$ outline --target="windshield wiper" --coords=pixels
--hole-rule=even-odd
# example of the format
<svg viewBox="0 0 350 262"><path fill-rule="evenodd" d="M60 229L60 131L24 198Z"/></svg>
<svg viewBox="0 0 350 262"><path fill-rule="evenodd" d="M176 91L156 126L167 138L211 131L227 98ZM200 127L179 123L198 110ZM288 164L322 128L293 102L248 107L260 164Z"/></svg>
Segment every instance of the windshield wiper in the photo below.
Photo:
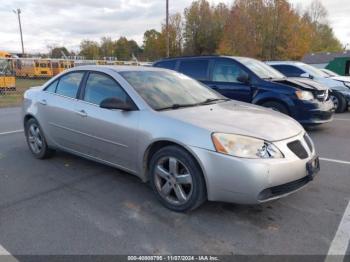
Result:
<svg viewBox="0 0 350 262"><path fill-rule="evenodd" d="M205 101L198 103L198 105L203 105L210 104L214 102L221 101L228 101L231 99L227 98L208 98L210 99L206 99Z"/></svg>
<svg viewBox="0 0 350 262"><path fill-rule="evenodd" d="M198 104L196 103L194 104L173 104L169 106L155 109L158 111L159 111L171 109L176 109L188 107L197 106Z"/></svg>
<svg viewBox="0 0 350 262"><path fill-rule="evenodd" d="M210 104L217 101L228 101L231 99L227 98L209 98L211 99L206 99L205 101L197 103L191 104L173 104L169 106L156 109L158 111L173 109L176 109L188 107L192 107L202 105Z"/></svg>

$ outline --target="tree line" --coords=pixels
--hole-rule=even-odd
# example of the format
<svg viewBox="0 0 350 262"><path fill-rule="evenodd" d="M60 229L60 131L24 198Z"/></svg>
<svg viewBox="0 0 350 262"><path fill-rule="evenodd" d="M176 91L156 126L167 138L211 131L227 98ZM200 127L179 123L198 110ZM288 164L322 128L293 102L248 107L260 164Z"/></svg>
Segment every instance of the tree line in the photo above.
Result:
<svg viewBox="0 0 350 262"><path fill-rule="evenodd" d="M170 56L191 55L207 55L214 54L248 56L264 60L291 59L296 60L301 59L303 55L309 52L332 51L342 51L342 45L335 35L327 20L327 11L319 0L314 0L304 11L292 5L286 0L235 0L230 7L223 3L212 5L206 0L195 0L183 12L170 15L168 28ZM110 37L104 37L99 41L83 40L80 45L80 50L79 54L87 59L102 59L106 57L116 57L120 60L129 60L135 57L143 61L153 61L166 56L166 39L167 31L164 22L160 31L151 29L144 32L143 43L140 47L136 41L124 37L114 40ZM63 47L57 47L51 49L51 57L61 57L63 53L71 54Z"/></svg>

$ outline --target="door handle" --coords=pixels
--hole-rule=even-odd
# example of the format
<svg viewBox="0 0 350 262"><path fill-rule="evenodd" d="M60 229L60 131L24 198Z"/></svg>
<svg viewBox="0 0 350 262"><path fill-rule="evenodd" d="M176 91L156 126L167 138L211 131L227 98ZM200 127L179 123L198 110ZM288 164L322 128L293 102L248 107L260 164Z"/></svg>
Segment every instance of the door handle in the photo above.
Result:
<svg viewBox="0 0 350 262"><path fill-rule="evenodd" d="M42 100L40 100L39 103L43 105L47 105L47 101L44 99Z"/></svg>
<svg viewBox="0 0 350 262"><path fill-rule="evenodd" d="M87 117L87 114L85 110L79 110L78 112L77 110L77 114L82 117Z"/></svg>

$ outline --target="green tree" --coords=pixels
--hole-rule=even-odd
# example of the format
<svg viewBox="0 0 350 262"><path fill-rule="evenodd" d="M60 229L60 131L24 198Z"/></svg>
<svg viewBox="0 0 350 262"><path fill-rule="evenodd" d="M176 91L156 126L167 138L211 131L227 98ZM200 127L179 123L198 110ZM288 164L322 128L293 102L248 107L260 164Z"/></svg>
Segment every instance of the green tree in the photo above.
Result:
<svg viewBox="0 0 350 262"><path fill-rule="evenodd" d="M50 51L50 57L53 58L62 58L64 56L69 56L70 54L70 53L67 49L66 47L53 47Z"/></svg>
<svg viewBox="0 0 350 262"><path fill-rule="evenodd" d="M110 38L112 37L102 37L100 43L101 41L100 48L100 53L101 57L112 57L114 56L115 46L115 42Z"/></svg>
<svg viewBox="0 0 350 262"><path fill-rule="evenodd" d="M170 57L173 57L182 55L183 43L183 28L182 17L180 13L175 13L175 14L169 16L169 24L168 28L169 32L169 53ZM165 40L166 42L166 26L164 23L162 26L161 38Z"/></svg>
<svg viewBox="0 0 350 262"><path fill-rule="evenodd" d="M197 55L206 54L214 54L218 48L222 36L223 30L229 15L229 10L227 6L222 3L216 6L211 6L207 0L200 0L192 2L189 8L185 8L184 15L185 24L184 29L184 41L185 53Z"/></svg>
<svg viewBox="0 0 350 262"><path fill-rule="evenodd" d="M342 51L342 45L340 41L335 37L333 30L329 25L327 19L327 11L326 9L319 0L314 0L309 6L304 14L304 18L309 21L310 26L312 27L311 42L311 51L315 52L328 51L332 52L333 51Z"/></svg>
<svg viewBox="0 0 350 262"><path fill-rule="evenodd" d="M80 45L80 55L85 57L87 59L99 59L100 57L100 49L99 45L96 41L84 40L83 40Z"/></svg>
<svg viewBox="0 0 350 262"><path fill-rule="evenodd" d="M143 44L143 54L145 58L149 61L153 61L166 56L165 43L164 35L154 29L150 29L152 30L148 30L144 33Z"/></svg>

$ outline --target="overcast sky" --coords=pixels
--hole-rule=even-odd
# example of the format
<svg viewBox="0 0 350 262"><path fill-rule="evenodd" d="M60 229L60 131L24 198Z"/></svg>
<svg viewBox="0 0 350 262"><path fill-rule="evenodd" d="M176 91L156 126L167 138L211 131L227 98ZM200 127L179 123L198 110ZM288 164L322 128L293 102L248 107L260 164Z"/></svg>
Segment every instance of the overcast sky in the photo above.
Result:
<svg viewBox="0 0 350 262"><path fill-rule="evenodd" d="M18 53L21 49L17 16L11 11L15 8L22 8L22 22L25 48L25 52L47 52L47 46L65 46L71 50L77 50L82 39L98 40L103 36L110 36L114 39L124 36L134 39L141 45L144 31L153 28L159 29L165 14L165 0L50 0L3 0L0 9L1 24L0 31L0 49ZM336 35L344 45L350 42L350 7L349 0L321 0L328 11L328 20L333 27ZM182 12L185 7L189 6L192 0L170 0L170 13ZM306 6L313 0L290 0L295 5ZM232 0L208 0L213 3L223 2L231 5Z"/></svg>

